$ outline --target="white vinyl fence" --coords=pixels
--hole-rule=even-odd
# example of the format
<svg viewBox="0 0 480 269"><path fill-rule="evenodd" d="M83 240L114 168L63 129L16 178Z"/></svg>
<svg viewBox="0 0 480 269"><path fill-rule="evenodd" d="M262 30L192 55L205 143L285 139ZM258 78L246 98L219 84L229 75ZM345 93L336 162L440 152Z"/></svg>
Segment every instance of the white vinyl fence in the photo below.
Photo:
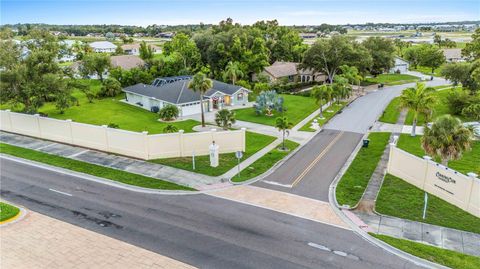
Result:
<svg viewBox="0 0 480 269"><path fill-rule="evenodd" d="M205 155L209 153L209 145L214 141L219 147L220 153L229 153L237 151L245 151L246 130L222 131L211 130L213 131L190 133L183 133L182 129L178 133L150 135L146 132L141 133L87 124L73 122L69 120L61 120L44 117L0 110L0 130L79 146L147 160L159 158L191 156L192 154Z"/></svg>
<svg viewBox="0 0 480 269"><path fill-rule="evenodd" d="M444 200L480 218L480 181L474 173L469 173L468 176L446 167L433 161L429 158L420 158L398 148L393 144L391 144L391 150L387 169L388 173L398 177L415 186Z"/></svg>

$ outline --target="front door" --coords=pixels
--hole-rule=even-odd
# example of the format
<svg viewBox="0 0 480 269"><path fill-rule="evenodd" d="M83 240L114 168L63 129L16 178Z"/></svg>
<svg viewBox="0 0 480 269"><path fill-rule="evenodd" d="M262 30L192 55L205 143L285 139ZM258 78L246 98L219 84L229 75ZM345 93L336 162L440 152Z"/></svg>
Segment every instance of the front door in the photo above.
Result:
<svg viewBox="0 0 480 269"><path fill-rule="evenodd" d="M231 105L231 97L227 95L225 95L224 98L224 104L227 105Z"/></svg>
<svg viewBox="0 0 480 269"><path fill-rule="evenodd" d="M214 97L213 100L213 109L218 109L219 107L219 99L218 97Z"/></svg>

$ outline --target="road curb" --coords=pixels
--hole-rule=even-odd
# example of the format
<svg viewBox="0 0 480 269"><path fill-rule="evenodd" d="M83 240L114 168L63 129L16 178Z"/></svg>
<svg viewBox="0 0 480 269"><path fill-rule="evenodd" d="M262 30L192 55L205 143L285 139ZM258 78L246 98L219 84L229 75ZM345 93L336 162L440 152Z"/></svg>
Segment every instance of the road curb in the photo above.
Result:
<svg viewBox="0 0 480 269"><path fill-rule="evenodd" d="M359 227L349 218L343 213L341 209L345 209L350 210L350 208L346 208L339 205L336 199L335 191L338 183L348 168L350 166L361 147L363 139L362 138L354 151L330 185L329 188L329 202L333 210L338 217L343 220L346 224L352 228L352 231L356 233L368 242L376 246L381 248L390 253L398 256L417 265L422 267L429 268L448 269L448 267L443 266L418 257L403 251L392 246L380 240L369 235L369 234ZM363 138L368 137L369 132L367 132Z"/></svg>
<svg viewBox="0 0 480 269"><path fill-rule="evenodd" d="M28 212L26 209L13 203L12 202L3 200L2 202L7 202L7 203L16 207L19 208L19 213L13 217L7 220L0 222L0 227L6 227L6 226L14 224L22 220L27 216Z"/></svg>

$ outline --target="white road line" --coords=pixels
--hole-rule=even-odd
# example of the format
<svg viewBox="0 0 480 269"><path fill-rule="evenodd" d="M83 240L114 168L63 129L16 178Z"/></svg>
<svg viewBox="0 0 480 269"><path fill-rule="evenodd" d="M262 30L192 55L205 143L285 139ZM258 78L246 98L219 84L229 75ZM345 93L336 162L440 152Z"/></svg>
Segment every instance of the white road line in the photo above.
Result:
<svg viewBox="0 0 480 269"><path fill-rule="evenodd" d="M49 188L50 191L54 192L68 196L71 196L69 197L74 196L72 194L64 192Z"/></svg>
<svg viewBox="0 0 480 269"><path fill-rule="evenodd" d="M268 181L264 180L262 182L273 185L284 187L288 188L292 188L292 185L283 184L276 182L272 181Z"/></svg>
<svg viewBox="0 0 480 269"><path fill-rule="evenodd" d="M330 252L332 250L330 249L329 248L322 245L317 244L312 242L309 242L308 245L312 247L320 249L326 251Z"/></svg>

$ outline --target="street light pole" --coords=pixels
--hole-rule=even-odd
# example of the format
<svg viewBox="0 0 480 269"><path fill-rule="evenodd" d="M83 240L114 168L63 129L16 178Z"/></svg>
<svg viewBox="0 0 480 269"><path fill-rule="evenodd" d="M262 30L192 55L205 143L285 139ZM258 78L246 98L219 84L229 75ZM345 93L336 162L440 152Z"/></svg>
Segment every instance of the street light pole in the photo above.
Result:
<svg viewBox="0 0 480 269"><path fill-rule="evenodd" d="M426 192L424 192L424 202L423 215L423 219L427 218L426 217L426 213L428 202L428 193Z"/></svg>

